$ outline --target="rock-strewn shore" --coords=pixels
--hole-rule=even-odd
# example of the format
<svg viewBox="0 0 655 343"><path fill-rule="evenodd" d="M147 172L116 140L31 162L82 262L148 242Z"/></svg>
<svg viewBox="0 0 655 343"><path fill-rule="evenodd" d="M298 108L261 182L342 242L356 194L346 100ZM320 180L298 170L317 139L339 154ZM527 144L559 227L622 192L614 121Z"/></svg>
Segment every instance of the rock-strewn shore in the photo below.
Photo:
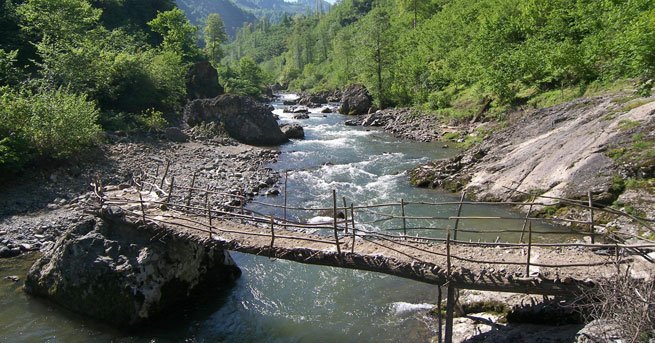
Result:
<svg viewBox="0 0 655 343"><path fill-rule="evenodd" d="M346 125L372 127L379 127L398 138L424 142L429 142L436 141L442 138L444 133L462 130L459 128L441 124L438 119L431 115L419 111L419 110L407 108L381 110L371 114L358 116L356 118L346 121Z"/></svg>
<svg viewBox="0 0 655 343"><path fill-rule="evenodd" d="M89 184L98 179L104 184L129 184L133 176L143 170L154 174L158 164L161 174L166 160L171 161L169 175L174 175L177 183L190 184L193 173L197 173L196 187L208 187L220 191L246 194L252 196L265 195L269 190L273 194L279 175L266 166L276 160L279 152L240 144L227 140L219 144L212 140L179 143L141 136L137 137L114 136L115 143L108 144L97 152L97 157L39 172L29 172L15 179L3 190L0 199L0 257L11 257L30 250L47 250L68 227L88 218L83 211L96 201ZM213 199L218 203L222 199Z"/></svg>

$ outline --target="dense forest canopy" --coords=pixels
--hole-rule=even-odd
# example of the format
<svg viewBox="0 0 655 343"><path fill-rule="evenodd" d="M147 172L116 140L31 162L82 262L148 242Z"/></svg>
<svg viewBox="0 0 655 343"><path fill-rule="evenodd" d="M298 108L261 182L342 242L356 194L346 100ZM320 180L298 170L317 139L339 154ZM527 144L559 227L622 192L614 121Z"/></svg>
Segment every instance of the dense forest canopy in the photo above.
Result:
<svg viewBox="0 0 655 343"><path fill-rule="evenodd" d="M430 107L447 116L470 116L489 98L497 108L526 101L536 101L555 90L572 89L580 95L590 86L606 85L618 79L633 78L646 80L652 77L655 65L655 2L651 0L433 0L341 0L326 14L298 15L275 24L263 20L240 30L235 41L227 47L226 60L237 60L246 56L258 62L273 79L294 89L308 89L312 90L338 88L357 82L367 85L380 105L414 105Z"/></svg>

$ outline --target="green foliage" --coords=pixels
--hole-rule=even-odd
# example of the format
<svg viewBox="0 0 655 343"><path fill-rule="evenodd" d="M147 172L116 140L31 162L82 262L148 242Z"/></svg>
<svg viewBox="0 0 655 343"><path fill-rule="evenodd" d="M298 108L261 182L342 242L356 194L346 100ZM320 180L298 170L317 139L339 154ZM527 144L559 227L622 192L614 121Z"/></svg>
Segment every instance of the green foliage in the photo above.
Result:
<svg viewBox="0 0 655 343"><path fill-rule="evenodd" d="M421 105L440 110L446 116L474 116L482 99L488 98L493 100L488 112L492 114L512 105L528 103L538 107L551 105L588 93L590 85L610 87L615 80L637 79L646 80L655 76L655 3L651 0L526 0L482 0L478 1L456 0L342 0L325 15L296 16L292 20L262 29L251 26L241 30L235 42L228 47L228 55L235 59L247 55L273 69L278 81L295 89L309 88L318 89L342 87L354 82L363 82L373 93L378 103L405 105ZM283 32L286 36L284 51L275 56L277 49L267 49L267 54L257 55L254 43L274 32ZM649 82L639 89L650 90ZM394 13L385 18L384 13Z"/></svg>
<svg viewBox="0 0 655 343"><path fill-rule="evenodd" d="M8 51L0 49L0 85L17 84L20 80L24 78L24 74L17 66L17 60L18 50Z"/></svg>
<svg viewBox="0 0 655 343"><path fill-rule="evenodd" d="M152 30L160 35L163 39L162 48L166 51L170 51L183 56L184 60L189 61L197 59L200 55L199 49L196 44L196 34L197 28L190 23L182 10L176 8L168 11L158 13L157 17L148 23Z"/></svg>
<svg viewBox="0 0 655 343"><path fill-rule="evenodd" d="M0 93L0 170L7 172L15 171L28 163L44 159L64 159L69 158L97 142L100 131L97 121L99 112L95 105L87 100L86 96L75 94L64 88L60 88L52 90L43 88L36 91L24 90L15 91L5 88Z"/></svg>
<svg viewBox="0 0 655 343"><path fill-rule="evenodd" d="M101 10L93 8L89 2L85 0L28 0L18 7L18 13L21 15L23 23L22 29L43 39L48 38L58 41L63 40L72 40L78 38L85 32L97 24L101 14Z"/></svg>
<svg viewBox="0 0 655 343"><path fill-rule="evenodd" d="M224 86L226 93L238 94L243 95L248 95L258 97L262 94L263 83L264 79L263 72L255 62L250 57L243 57L236 66L225 65L219 68L219 75L220 83Z"/></svg>
<svg viewBox="0 0 655 343"><path fill-rule="evenodd" d="M227 41L227 33L226 35L224 24L219 14L215 13L212 13L207 16L204 29L205 51L211 62L216 66L223 56L223 51L219 45Z"/></svg>
<svg viewBox="0 0 655 343"><path fill-rule="evenodd" d="M168 124L168 123L164 117L162 112L152 109L148 109L141 115L138 118L139 123L144 127L151 131L159 131L164 129Z"/></svg>

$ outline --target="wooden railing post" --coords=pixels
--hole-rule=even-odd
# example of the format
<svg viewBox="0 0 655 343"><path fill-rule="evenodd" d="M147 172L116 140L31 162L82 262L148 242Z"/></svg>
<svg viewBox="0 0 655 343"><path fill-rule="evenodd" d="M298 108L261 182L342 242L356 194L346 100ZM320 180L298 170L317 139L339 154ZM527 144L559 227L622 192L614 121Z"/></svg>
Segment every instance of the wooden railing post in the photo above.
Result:
<svg viewBox="0 0 655 343"><path fill-rule="evenodd" d="M404 239L406 239L407 235L406 219L405 214L405 204L404 199L401 199L401 214L402 218L403 230Z"/></svg>
<svg viewBox="0 0 655 343"><path fill-rule="evenodd" d="M528 243L527 258L526 273L526 277L529 277L530 275L531 252L532 246L532 221L529 221L528 228Z"/></svg>
<svg viewBox="0 0 655 343"><path fill-rule="evenodd" d="M192 176L192 179L187 197L186 206L188 207L190 206L193 189L195 184L196 176L197 172L194 172Z"/></svg>
<svg viewBox="0 0 655 343"><path fill-rule="evenodd" d="M356 230L354 216L354 205L352 202L350 206L351 210L351 218L352 236L352 240L351 253L354 253L355 242L356 236Z"/></svg>
<svg viewBox="0 0 655 343"><path fill-rule="evenodd" d="M344 215L345 231L344 231L347 236L348 233L348 209L346 199L345 197L342 197L344 208Z"/></svg>
<svg viewBox="0 0 655 343"><path fill-rule="evenodd" d="M459 223L459 218L461 215L461 214L463 203L466 193L467 192L463 191L462 192L460 199L460 200L457 211L457 215L454 228L454 234L453 239L456 240L457 240L457 236Z"/></svg>
<svg viewBox="0 0 655 343"><path fill-rule="evenodd" d="M453 327L454 312L455 302L455 288L452 283L452 281L448 281L447 293L446 314L445 337L445 343L452 343Z"/></svg>
<svg viewBox="0 0 655 343"><path fill-rule="evenodd" d="M146 220L146 216L145 211L143 199L141 192L139 192L140 207L142 212L142 219L145 225Z"/></svg>
<svg viewBox="0 0 655 343"><path fill-rule="evenodd" d="M523 223L522 230L519 243L523 243L524 235L529 217L530 217L534 202L536 199L536 197L534 195L531 199L531 203L530 204L529 209L526 215Z"/></svg>
<svg viewBox="0 0 655 343"><path fill-rule="evenodd" d="M173 175L171 178L171 182L169 188L167 197L166 202L167 207L169 205L172 194L174 188L174 184L175 178Z"/></svg>
<svg viewBox="0 0 655 343"><path fill-rule="evenodd" d="M167 160L166 163L163 176L159 186L160 189L163 189L164 182L169 170L170 162L171 161Z"/></svg>
<svg viewBox="0 0 655 343"><path fill-rule="evenodd" d="M157 164L156 167L154 179L153 179L151 184L150 185L149 192L152 192L152 190L154 186L157 181L159 173L159 164Z"/></svg>
<svg viewBox="0 0 655 343"><path fill-rule="evenodd" d="M209 194L208 190L205 194L205 204L207 212L208 221L209 225L209 237L212 238L213 230L212 222L212 218L211 209L209 203Z"/></svg>
<svg viewBox="0 0 655 343"><path fill-rule="evenodd" d="M288 221L287 216L287 187L288 181L287 183L288 177L288 170L285 171L284 188L284 206L283 210L284 228L287 229L288 224L287 226Z"/></svg>
<svg viewBox="0 0 655 343"><path fill-rule="evenodd" d="M451 272L451 262L450 245L450 241L451 235L450 228L448 228L447 231L446 249L447 251L447 270L448 278L450 278Z"/></svg>
<svg viewBox="0 0 655 343"><path fill-rule="evenodd" d="M275 237L274 224L274 218L272 214L270 217L271 239L270 247L272 253L273 250Z"/></svg>
<svg viewBox="0 0 655 343"><path fill-rule="evenodd" d="M338 229L337 224L338 226L337 209L337 205L336 190L333 190L333 217L334 235L336 244L337 252L340 256L341 254L341 250L340 250L338 234Z"/></svg>
<svg viewBox="0 0 655 343"><path fill-rule="evenodd" d="M245 223L244 216L244 209L245 197L244 192L245 191L241 190L240 195L240 210L241 224L243 224Z"/></svg>
<svg viewBox="0 0 655 343"><path fill-rule="evenodd" d="M591 238L591 243L595 245L595 235L594 220L593 207L592 200L591 191L588 191L588 195L589 215L589 227Z"/></svg>
<svg viewBox="0 0 655 343"><path fill-rule="evenodd" d="M442 286L438 284L438 297L437 301L438 321L438 343L442 343L443 342L443 338L442 325L443 325L442 320Z"/></svg>

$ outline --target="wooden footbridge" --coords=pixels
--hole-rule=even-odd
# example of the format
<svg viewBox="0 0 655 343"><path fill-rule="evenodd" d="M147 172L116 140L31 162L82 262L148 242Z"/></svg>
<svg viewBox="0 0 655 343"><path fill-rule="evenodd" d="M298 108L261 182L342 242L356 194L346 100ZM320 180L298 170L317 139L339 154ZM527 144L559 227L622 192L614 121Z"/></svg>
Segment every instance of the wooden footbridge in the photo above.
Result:
<svg viewBox="0 0 655 343"><path fill-rule="evenodd" d="M102 206L120 207L129 220L153 225L206 239L206 243L234 251L306 263L379 272L438 285L450 285L463 289L487 290L536 294L570 295L593 285L595 281L611 277L620 266L629 266L636 277L649 277L653 268L648 253L655 248L655 241L642 244L625 244L622 237L597 232L600 227L594 220L594 214L603 213L613 216L628 216L642 224L644 229L653 232L653 222L589 202L561 199L532 197L531 201L523 203L486 203L465 201L464 194L458 202L427 203L423 202L406 202L366 205L348 204L345 198L338 204L337 193L333 191L331 204L322 208L308 208L288 206L286 200L286 179L284 190L284 206L257 201L251 201L260 210L256 211L244 207L249 198L241 193L225 193L198 186L203 183L194 176L186 182L177 182L165 172L160 176L142 172L131 187L95 187ZM554 218L548 219L532 217L533 209L554 203L567 204L589 213L589 221ZM507 217L468 217L462 215L462 208L481 206L527 206L527 214ZM454 209L452 215L412 216L405 214L413 206L440 208L448 205ZM287 211L307 213L306 218L328 213L331 221L313 224L287 218ZM558 225L567 224L569 228L555 231L532 229L535 222L551 222ZM493 220L516 223L515 228L487 230L483 226ZM457 239L463 235L499 235L492 241ZM433 220L446 224L439 227L418 227L411 224ZM398 224L391 229L381 230L374 225L388 220ZM465 221L481 222L482 229L462 228ZM509 234L518 238L516 242L501 241L500 236ZM261 213L267 208L278 216Z"/></svg>
<svg viewBox="0 0 655 343"><path fill-rule="evenodd" d="M160 229L162 234L174 234L202 240L204 244L234 251L305 263L378 272L438 285L439 297L437 304L441 307L441 287L447 287L446 342L451 339L455 289L467 289L551 295L574 295L587 290L599 281L610 278L627 268L635 278L649 279L653 273L653 265L649 253L655 249L655 242L641 239L639 244L625 244L626 238L607 233L594 217L602 212L605 217L628 217L641 225L644 232L655 232L652 221L595 204L591 201L582 201L532 196L526 194L527 202L488 203L465 201L464 193L459 201L434 203L401 201L395 203L356 205L342 198L342 204L338 204L337 192L333 190L331 203L322 208L311 208L288 206L284 179L284 205L256 201L240 192L219 192L194 176L181 182L167 176L167 167L162 175L141 173L130 186L103 187L96 182L95 192L103 209L100 213L122 213L123 220ZM462 215L462 209L477 206L525 206L528 210L526 215L475 217ZM533 209L560 204L589 213L586 221L557 218L535 218ZM453 208L451 215L419 216L406 215L413 206L433 208L435 213L444 213L443 208ZM288 218L287 211L306 213L305 218L329 215L329 222L314 223ZM485 228L492 220L515 224L502 229ZM499 235L493 241L457 239L464 235L484 237ZM546 222L557 225L561 230L544 230L533 224ZM383 230L377 224L393 221L392 228ZM462 224L468 221L479 223L478 229ZM499 239L508 235L517 238L514 242ZM418 225L426 222L443 224L431 226Z"/></svg>

